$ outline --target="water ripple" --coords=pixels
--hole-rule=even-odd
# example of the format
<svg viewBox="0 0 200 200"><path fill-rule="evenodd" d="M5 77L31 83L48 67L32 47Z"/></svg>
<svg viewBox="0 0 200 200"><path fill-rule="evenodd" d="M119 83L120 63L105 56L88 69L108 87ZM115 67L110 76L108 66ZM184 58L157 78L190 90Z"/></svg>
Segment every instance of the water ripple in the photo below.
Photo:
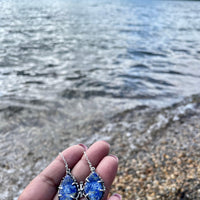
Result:
<svg viewBox="0 0 200 200"><path fill-rule="evenodd" d="M2 98L12 95L17 102L22 98L45 101L64 101L76 98L89 99L93 100L97 97L101 97L101 101L96 103L107 104L113 98L118 98L130 105L129 98L140 98L144 93L147 97L149 92L157 97L157 101L161 97L161 104L163 104L162 96L168 93L172 94L170 98L173 102L173 94L183 97L197 92L200 81L199 58L199 33L200 29L199 20L199 5L194 2L149 2L129 1L123 2L119 0L114 3L87 1L79 2L79 7L74 1L64 1L56 0L53 4L48 1L33 2L10 0L0 2L0 74L1 94ZM142 97L141 101L147 98ZM187 11L189 6L191 11Z"/></svg>

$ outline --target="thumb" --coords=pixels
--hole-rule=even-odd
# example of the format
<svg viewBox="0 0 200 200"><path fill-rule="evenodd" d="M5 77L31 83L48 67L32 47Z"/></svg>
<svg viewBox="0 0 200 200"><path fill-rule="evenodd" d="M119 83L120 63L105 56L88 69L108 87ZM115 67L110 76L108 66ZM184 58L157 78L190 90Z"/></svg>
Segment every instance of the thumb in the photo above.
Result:
<svg viewBox="0 0 200 200"><path fill-rule="evenodd" d="M114 193L116 194L114 194L107 200L122 200L122 198L120 194Z"/></svg>

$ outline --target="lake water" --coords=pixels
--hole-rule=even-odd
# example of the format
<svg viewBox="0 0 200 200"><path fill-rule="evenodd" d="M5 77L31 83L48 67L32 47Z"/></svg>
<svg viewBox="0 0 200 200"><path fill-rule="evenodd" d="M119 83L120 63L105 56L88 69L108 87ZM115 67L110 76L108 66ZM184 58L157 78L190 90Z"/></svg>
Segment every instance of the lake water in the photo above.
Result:
<svg viewBox="0 0 200 200"><path fill-rule="evenodd" d="M31 173L30 169L36 173L45 165L45 159L50 151L57 151L63 148L61 144L69 145L78 142L86 141L92 135L91 142L102 137L94 134L97 129L115 114L141 106L147 106L152 109L169 106L191 95L200 93L200 5L199 1L154 1L118 0L114 1L108 0L56 0L52 1L48 0L0 0L0 116L1 120L0 151L2 165L5 169L1 178L4 182L2 199L12 199L18 195L19 187L24 187L23 177L24 172ZM12 164L12 159L16 160L16 166L23 168L32 161L27 160L27 155L40 154L42 153L42 161L36 155L36 160L40 160L38 164L32 163L31 167L20 172L16 167L9 167L15 171L6 169ZM15 174L23 178L11 180L2 178L6 173ZM14 186L10 188L6 187L6 183ZM109 135L107 135L104 139L109 139ZM17 193L13 194L13 189Z"/></svg>
<svg viewBox="0 0 200 200"><path fill-rule="evenodd" d="M162 106L195 93L199 93L200 77L200 69L199 65L200 57L200 2L182 1L136 1L132 0L120 1L97 1L93 0L75 1L64 0L48 1L25 1L9 0L0 2L0 92L1 104L8 105L15 105L25 107L32 107L33 102L42 108L47 103L57 103L62 101L65 108L73 106L75 114L81 108L81 112L106 110L133 107L139 104L157 105Z"/></svg>

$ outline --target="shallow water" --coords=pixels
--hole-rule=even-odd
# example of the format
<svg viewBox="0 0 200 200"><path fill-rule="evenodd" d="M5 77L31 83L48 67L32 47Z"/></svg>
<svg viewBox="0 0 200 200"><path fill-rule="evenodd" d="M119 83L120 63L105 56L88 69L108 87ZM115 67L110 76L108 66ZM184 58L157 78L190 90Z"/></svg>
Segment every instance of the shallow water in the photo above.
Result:
<svg viewBox="0 0 200 200"><path fill-rule="evenodd" d="M148 132L144 127L148 126L150 130L171 120L158 114L158 122L144 121L140 117L126 119L125 113L130 111L140 115L141 110L148 108L151 112L155 109L170 106L188 96L199 93L200 77L199 63L200 59L200 27L199 2L191 1L134 1L129 0L121 1L86 0L80 1L63 0L47 1L9 0L0 2L0 117L1 121L0 128L0 162L2 169L0 176L2 199L11 199L16 198L24 186L61 150L70 145L80 142L90 144L98 139L113 140L114 132L120 134L126 133L132 139L129 145L133 150L137 142L134 135L132 127L136 127L139 133ZM187 108L195 110L189 100L187 104L181 102L180 110ZM115 127L115 116L123 121L122 125ZM172 108L170 115L177 117ZM141 142L143 136L137 141Z"/></svg>

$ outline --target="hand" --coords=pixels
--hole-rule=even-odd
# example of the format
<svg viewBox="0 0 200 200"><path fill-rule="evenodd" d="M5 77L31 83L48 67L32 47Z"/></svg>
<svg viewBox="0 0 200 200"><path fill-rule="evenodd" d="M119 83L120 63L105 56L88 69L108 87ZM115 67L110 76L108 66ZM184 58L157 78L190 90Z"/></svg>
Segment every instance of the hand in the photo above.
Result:
<svg viewBox="0 0 200 200"><path fill-rule="evenodd" d="M96 168L97 173L100 175L104 182L106 189L103 200L106 200L112 183L116 174L118 165L118 160L116 156L108 155L110 146L109 144L103 141L95 142L87 151L87 147L81 144L70 147L62 152L74 177L75 177L78 182L84 180L89 175L90 171L88 164L83 154L85 150L92 165ZM59 183L60 185L61 180L65 175L65 166L61 157L59 155L54 161L35 178L31 182L25 189L20 196L18 200L58 200L58 194L57 194ZM108 200L119 200L122 198L117 194L113 194Z"/></svg>

